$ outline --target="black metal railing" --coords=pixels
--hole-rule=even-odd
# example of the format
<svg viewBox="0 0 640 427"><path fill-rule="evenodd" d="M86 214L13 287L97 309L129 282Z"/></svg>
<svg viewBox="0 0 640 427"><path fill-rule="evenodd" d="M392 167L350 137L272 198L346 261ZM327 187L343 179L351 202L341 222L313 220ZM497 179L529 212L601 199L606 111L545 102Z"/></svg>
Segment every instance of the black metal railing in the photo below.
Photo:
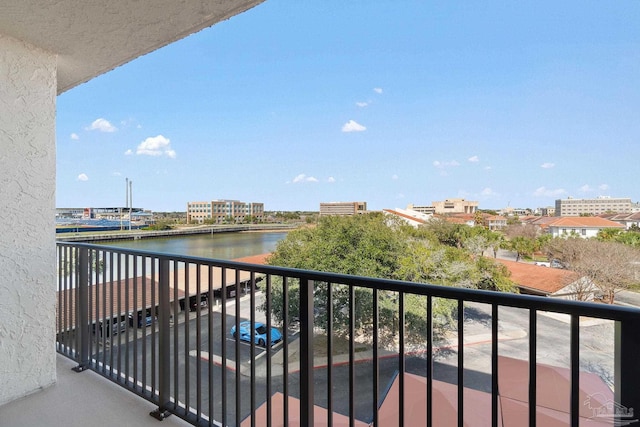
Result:
<svg viewBox="0 0 640 427"><path fill-rule="evenodd" d="M609 381L611 399L592 411L594 420L634 420L633 409L640 409L640 309L360 277L131 250L86 244L58 243L57 351L79 362L76 371L91 369L159 406L152 414L161 420L172 413L195 425L250 426L309 425L414 425L418 416L426 426L439 426L443 417L455 425L544 425L543 418L550 415L540 391L549 363L541 346L550 347L551 359L564 359L566 366L557 368L569 376L565 393L568 405L555 416L572 427L585 421L585 396L593 396L580 375L587 372ZM501 356L512 357L527 368L521 372L525 395L507 396ZM580 343L595 333L604 335L594 339L613 344L609 355L590 362L591 350ZM486 339L477 339L471 347L464 325L475 315L486 329ZM239 334L247 321L250 335L258 322L264 324L266 333L245 342L230 336L231 327ZM524 335L506 339L500 338L507 318L523 326ZM547 338L547 323L568 335L568 349ZM598 319L604 325L594 332L580 323L586 319ZM448 389L451 408L443 408L438 398ZM277 331L282 333L282 341L271 345ZM508 405L522 409L505 415ZM484 356L487 369L476 367ZM422 385L412 389L416 377ZM488 411L483 418L475 410ZM558 324L558 315L568 318Z"/></svg>

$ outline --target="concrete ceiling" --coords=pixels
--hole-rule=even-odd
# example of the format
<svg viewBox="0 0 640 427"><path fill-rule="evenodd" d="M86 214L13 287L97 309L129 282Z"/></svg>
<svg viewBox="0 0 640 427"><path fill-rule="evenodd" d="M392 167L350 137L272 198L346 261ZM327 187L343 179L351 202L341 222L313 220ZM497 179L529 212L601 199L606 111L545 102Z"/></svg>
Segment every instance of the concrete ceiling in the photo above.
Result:
<svg viewBox="0 0 640 427"><path fill-rule="evenodd" d="M129 61L253 7L265 0L0 0L0 35L9 36L58 55L58 94L76 86Z"/></svg>

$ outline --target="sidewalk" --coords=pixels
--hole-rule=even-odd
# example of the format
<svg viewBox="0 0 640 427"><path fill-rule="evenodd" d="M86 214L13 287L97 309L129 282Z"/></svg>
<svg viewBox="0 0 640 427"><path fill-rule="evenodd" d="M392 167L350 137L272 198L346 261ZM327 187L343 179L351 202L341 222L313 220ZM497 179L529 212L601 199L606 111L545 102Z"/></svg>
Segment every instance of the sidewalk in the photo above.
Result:
<svg viewBox="0 0 640 427"><path fill-rule="evenodd" d="M296 372L300 370L299 357L300 352L299 343L299 339L294 339L288 343L290 361L288 367L288 372ZM491 343L491 332L486 333L480 333L464 336L464 346L471 346ZM498 341L508 341L523 338L527 336L527 332L518 328L513 328L498 333ZM458 348L457 338L442 341L433 347L434 352L441 350L454 350ZM373 350L354 351L354 359L355 363L371 361L373 358ZM338 366L348 364L351 356L347 353L334 355L331 360L332 366ZM314 368L325 368L329 363L329 356L314 356ZM381 359L395 357L399 356L397 351L387 350L382 348L378 350L378 357ZM283 349L282 349L272 356L272 362L277 366L282 366L284 361ZM405 356L414 356L426 353L426 349L418 350L413 349L405 352Z"/></svg>

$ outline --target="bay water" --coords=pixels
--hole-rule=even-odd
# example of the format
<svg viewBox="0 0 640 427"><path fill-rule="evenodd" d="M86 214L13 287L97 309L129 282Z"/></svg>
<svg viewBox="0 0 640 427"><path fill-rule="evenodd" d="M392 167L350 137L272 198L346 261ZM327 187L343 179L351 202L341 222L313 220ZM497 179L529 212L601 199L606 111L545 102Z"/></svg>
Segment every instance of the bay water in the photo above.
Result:
<svg viewBox="0 0 640 427"><path fill-rule="evenodd" d="M286 238L287 232L227 232L221 233L205 234L134 240L111 241L103 243L105 245L130 249L158 252L168 254L230 260L250 256L273 252L278 242Z"/></svg>

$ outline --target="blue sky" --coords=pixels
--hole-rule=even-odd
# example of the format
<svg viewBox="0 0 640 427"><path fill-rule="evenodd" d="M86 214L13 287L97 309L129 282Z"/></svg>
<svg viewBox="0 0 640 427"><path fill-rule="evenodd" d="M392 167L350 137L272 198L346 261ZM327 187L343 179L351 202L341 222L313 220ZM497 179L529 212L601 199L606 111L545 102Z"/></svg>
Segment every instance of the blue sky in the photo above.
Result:
<svg viewBox="0 0 640 427"><path fill-rule="evenodd" d="M263 202L266 210L318 210L320 201L366 201L372 211L459 197L479 201L481 209L550 206L556 198L608 196L640 200L640 1L433 2L409 1L269 0L249 11L133 61L57 97L57 207L122 206L125 202L125 177L133 181L133 205L156 211L185 211L187 201L223 199Z"/></svg>

